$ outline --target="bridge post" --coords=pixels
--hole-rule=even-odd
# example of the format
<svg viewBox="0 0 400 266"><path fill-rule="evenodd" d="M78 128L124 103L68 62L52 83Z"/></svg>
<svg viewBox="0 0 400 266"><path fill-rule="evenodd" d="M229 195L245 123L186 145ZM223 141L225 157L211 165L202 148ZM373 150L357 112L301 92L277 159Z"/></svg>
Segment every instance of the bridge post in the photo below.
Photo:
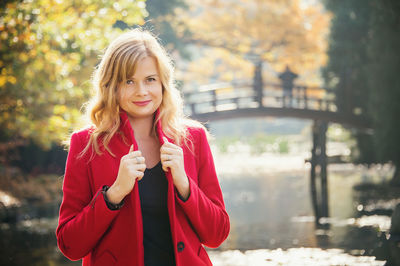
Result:
<svg viewBox="0 0 400 266"><path fill-rule="evenodd" d="M190 106L191 106L191 110L192 116L196 114L195 105L195 103L191 103Z"/></svg>
<svg viewBox="0 0 400 266"><path fill-rule="evenodd" d="M328 217L329 215L328 196L327 175L327 165L326 144L326 134L328 126L328 122L321 122L320 129L320 146L321 150L320 157L320 165L321 187L321 213L322 217Z"/></svg>
<svg viewBox="0 0 400 266"><path fill-rule="evenodd" d="M318 200L318 196L316 184L316 176L317 156L317 147L318 137L317 130L315 126L315 121L314 123L312 133L313 146L311 152L312 153L311 160L310 184L310 188L312 204L314 212L315 220L316 224L320 223L319 222L319 217L321 217L319 207Z"/></svg>
<svg viewBox="0 0 400 266"><path fill-rule="evenodd" d="M212 96L212 105L215 112L217 111L217 107L216 109L217 103L217 97L216 92L215 90L211 90Z"/></svg>
<svg viewBox="0 0 400 266"><path fill-rule="evenodd" d="M311 161L310 186L312 202L314 212L316 219L315 221L317 226L320 227L321 226L320 219L322 217L329 217L328 198L327 171L326 143L326 134L328 123L326 122L315 120L313 126L312 135L313 141L312 156ZM319 187L317 184L317 178L320 178ZM317 166L319 170L317 176Z"/></svg>
<svg viewBox="0 0 400 266"><path fill-rule="evenodd" d="M307 99L308 101L307 96L307 87L305 86L304 85L302 90L304 105L304 109L307 109L308 108Z"/></svg>
<svg viewBox="0 0 400 266"><path fill-rule="evenodd" d="M262 68L262 62L260 58L255 65L254 72L253 84L253 88L255 93L255 101L259 104L259 108L262 108L263 106L263 101L262 103L263 97L263 87Z"/></svg>

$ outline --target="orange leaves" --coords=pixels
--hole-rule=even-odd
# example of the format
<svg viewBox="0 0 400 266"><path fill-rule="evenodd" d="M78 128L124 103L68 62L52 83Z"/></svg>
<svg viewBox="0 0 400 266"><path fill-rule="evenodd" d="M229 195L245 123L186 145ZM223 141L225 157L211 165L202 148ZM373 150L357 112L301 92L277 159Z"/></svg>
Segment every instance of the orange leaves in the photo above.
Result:
<svg viewBox="0 0 400 266"><path fill-rule="evenodd" d="M12 71L10 67L5 67L1 69L0 76L0 87L3 87L6 83L15 84L16 84L17 80L15 76L13 76Z"/></svg>
<svg viewBox="0 0 400 266"><path fill-rule="evenodd" d="M245 1L189 1L192 10L185 14L182 10L179 16L181 20L180 24L186 25L193 34L191 41L203 45L204 49L213 50L217 47L241 58L244 67L246 61L253 60L257 57L262 59L269 68L276 72L281 72L287 63L301 75L305 75L314 81L319 78L318 69L326 63L327 36L329 32L330 15L323 8L319 2L309 2L298 0L272 0L268 1L262 0L247 0ZM225 73L213 73L214 76L237 76ZM204 51L204 56L212 55L216 58L214 53ZM224 71L234 71L228 67ZM222 64L230 65L226 60ZM251 72L247 78L252 78ZM207 61L202 57L201 61ZM207 64L215 64L215 61Z"/></svg>

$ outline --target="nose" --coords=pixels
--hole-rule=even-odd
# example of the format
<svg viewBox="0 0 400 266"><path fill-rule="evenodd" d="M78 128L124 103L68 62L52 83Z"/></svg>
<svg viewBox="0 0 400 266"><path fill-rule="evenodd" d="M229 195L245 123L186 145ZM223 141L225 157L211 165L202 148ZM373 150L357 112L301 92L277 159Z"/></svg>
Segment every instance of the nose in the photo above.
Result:
<svg viewBox="0 0 400 266"><path fill-rule="evenodd" d="M136 95L141 96L146 95L148 94L148 90L147 89L146 84L142 83L144 82L139 82L136 88Z"/></svg>

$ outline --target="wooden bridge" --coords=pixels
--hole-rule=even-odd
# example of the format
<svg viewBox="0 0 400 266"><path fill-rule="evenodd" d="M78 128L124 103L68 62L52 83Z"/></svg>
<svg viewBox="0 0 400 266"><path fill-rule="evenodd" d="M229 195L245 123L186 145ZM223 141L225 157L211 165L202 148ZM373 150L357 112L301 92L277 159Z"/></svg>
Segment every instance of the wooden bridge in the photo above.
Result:
<svg viewBox="0 0 400 266"><path fill-rule="evenodd" d="M289 117L303 119L310 119L314 121L312 133L313 145L312 149L310 181L310 188L314 212L316 219L316 226L326 228L330 225L321 225L320 218L329 216L328 202L327 169L328 159L326 155L326 133L329 123L337 123L362 130L370 130L371 126L369 121L365 120L362 115L339 112L334 100L329 98L325 89L315 87L299 86L294 86L291 80L287 81L283 80L281 84L266 83L262 81L260 69L256 68L254 82L244 81L235 81L231 83L220 83L201 87L198 91L184 93L185 107L185 112L193 118L203 122L249 117ZM298 76L289 72L289 78Z"/></svg>
<svg viewBox="0 0 400 266"><path fill-rule="evenodd" d="M267 116L280 117L289 117L303 119L308 119L342 124L351 127L366 129L370 128L370 123L360 115L352 114L345 114L338 111L333 99L327 99L322 97L327 91L319 87L293 86L293 93L290 95L285 95L281 84L264 83L261 93L254 88L254 85L249 82L233 82L231 83L222 83L205 86L198 91L194 92L185 92L184 94L186 113L195 119L204 122L231 119L250 117L263 117Z"/></svg>

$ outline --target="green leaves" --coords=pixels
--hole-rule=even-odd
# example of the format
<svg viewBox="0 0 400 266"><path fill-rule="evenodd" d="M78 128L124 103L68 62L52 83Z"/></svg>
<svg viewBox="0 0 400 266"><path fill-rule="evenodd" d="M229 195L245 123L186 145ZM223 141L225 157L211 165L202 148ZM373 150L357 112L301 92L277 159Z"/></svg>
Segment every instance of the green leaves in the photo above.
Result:
<svg viewBox="0 0 400 266"><path fill-rule="evenodd" d="M334 14L331 30L331 36L329 52L329 63L325 71L325 80L328 85L333 84L331 88L335 90L336 100L339 110L345 113L359 110L374 122L374 132L372 136L358 132L353 134L357 141L360 154L358 162L367 163L390 161L400 168L400 124L398 123L400 111L400 81L398 73L400 66L400 56L398 50L400 46L399 24L400 18L400 3L395 0L369 1L361 0L340 1L325 1L326 5Z"/></svg>
<svg viewBox="0 0 400 266"><path fill-rule="evenodd" d="M50 147L52 142L60 142L80 121L80 109L83 103L88 100L91 85L90 78L94 67L98 61L98 56L111 40L119 34L121 30L113 26L117 20L123 20L131 25L144 23L143 18L148 15L143 0L108 1L86 0L82 1L44 0L34 1L26 0L11 2L0 7L0 107L1 113L0 118L1 136L0 141L6 142L11 139L26 138L31 138L44 147Z"/></svg>

